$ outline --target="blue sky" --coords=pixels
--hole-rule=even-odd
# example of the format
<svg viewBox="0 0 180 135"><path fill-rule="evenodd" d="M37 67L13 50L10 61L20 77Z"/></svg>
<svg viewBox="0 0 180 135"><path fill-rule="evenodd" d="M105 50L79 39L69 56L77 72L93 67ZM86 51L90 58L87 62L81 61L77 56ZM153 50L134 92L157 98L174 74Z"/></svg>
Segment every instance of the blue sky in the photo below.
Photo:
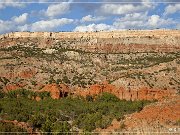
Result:
<svg viewBox="0 0 180 135"><path fill-rule="evenodd" d="M109 31L127 29L154 29L158 28L175 29L180 29L180 2L177 0L113 0L81 0L83 1L77 0L28 0L0 0L0 34L5 33L16 31L102 31L100 30Z"/></svg>

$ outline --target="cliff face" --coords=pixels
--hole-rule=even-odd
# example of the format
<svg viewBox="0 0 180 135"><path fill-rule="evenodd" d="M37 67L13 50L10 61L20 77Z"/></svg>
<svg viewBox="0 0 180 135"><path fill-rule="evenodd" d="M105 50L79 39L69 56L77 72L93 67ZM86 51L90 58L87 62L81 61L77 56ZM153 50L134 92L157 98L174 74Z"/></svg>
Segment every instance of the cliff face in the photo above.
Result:
<svg viewBox="0 0 180 135"><path fill-rule="evenodd" d="M14 44L25 42L30 45L30 42L34 42L39 47L51 47L58 43L62 41L71 42L67 47L72 49L79 49L92 52L112 53L127 52L143 52L146 50L147 52L156 51L164 52L171 51L177 51L180 49L179 45L180 39L180 35L178 30L156 30L152 31L148 30L150 31L125 31L103 32L88 32L84 33L78 32L64 32L66 33L61 32L57 33L49 32L18 32L1 35L0 39L5 42L1 42L1 46L5 45L5 46L9 45L10 46Z"/></svg>
<svg viewBox="0 0 180 135"><path fill-rule="evenodd" d="M79 95L85 97L89 95L91 96L95 96L100 94L104 92L110 93L115 95L116 96L120 99L130 100L134 101L135 100L160 100L164 98L165 97L171 97L177 94L176 93L176 92L172 90L162 90L154 89L142 88L137 91L135 90L127 90L122 87L117 88L116 86L109 84L104 83L106 84L96 85L91 85L89 89L85 90L80 89L75 92L75 95Z"/></svg>
<svg viewBox="0 0 180 135"><path fill-rule="evenodd" d="M126 31L104 32L89 32L85 33L75 32L61 32L57 33L45 32L18 32L0 35L0 89L7 91L22 88L34 90L52 91L52 97L56 99L61 97L65 94L70 93L75 93L84 96L89 94L92 95L98 94L102 92L109 92L114 94L121 99L134 100L148 99L148 100L161 98L165 96L172 96L180 90L180 44L180 30L153 30L151 31ZM59 84L66 84L66 88L60 88ZM65 91L61 89L70 89ZM105 84L102 82L108 82Z"/></svg>
<svg viewBox="0 0 180 135"><path fill-rule="evenodd" d="M71 39L76 38L76 39L81 38L91 38L95 39L100 38L106 38L110 39L115 38L136 38L148 37L159 38L161 39L166 38L166 39L171 37L172 38L177 37L177 39L180 35L179 30L123 30L125 31L121 31L103 32L14 32L1 35L0 34L0 38L38 38L51 38L60 39L67 38ZM169 41L169 43L171 42L173 41Z"/></svg>

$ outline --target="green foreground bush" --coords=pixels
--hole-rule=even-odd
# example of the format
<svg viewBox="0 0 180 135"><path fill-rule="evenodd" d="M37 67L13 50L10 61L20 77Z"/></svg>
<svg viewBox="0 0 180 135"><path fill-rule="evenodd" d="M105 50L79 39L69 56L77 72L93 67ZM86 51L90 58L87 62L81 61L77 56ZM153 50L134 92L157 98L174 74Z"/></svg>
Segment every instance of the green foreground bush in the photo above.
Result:
<svg viewBox="0 0 180 135"><path fill-rule="evenodd" d="M151 102L147 101L130 101L120 100L113 95L108 93L104 93L100 95L93 100L89 96L88 98L76 97L69 97L63 98L59 100L54 100L50 98L48 94L41 94L46 97L38 102L27 97L32 94L37 94L26 91L15 92L6 94L0 101L0 108L1 112L0 114L0 118L6 120L15 120L27 122L35 129L39 129L40 131L47 132L67 132L71 129L82 129L85 131L91 131L97 128L105 128L110 125L113 119L115 118L119 120L123 119L125 114L133 113L134 112L139 111L146 105ZM17 99L17 92L20 96ZM0 126L0 131L2 130Z"/></svg>
<svg viewBox="0 0 180 135"><path fill-rule="evenodd" d="M0 125L0 130L1 134L9 132L17 132L21 132L21 134L27 134L26 132L27 132L25 129L18 127L11 123L9 123L1 122ZM24 132L25 133L23 133L23 132ZM11 133L9 133L9 134L10 134Z"/></svg>

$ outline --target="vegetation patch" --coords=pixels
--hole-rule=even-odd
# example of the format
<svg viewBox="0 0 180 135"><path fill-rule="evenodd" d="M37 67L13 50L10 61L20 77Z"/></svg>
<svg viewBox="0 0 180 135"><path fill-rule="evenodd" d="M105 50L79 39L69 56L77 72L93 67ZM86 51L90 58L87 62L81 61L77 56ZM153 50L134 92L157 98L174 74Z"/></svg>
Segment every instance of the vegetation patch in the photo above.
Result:
<svg viewBox="0 0 180 135"><path fill-rule="evenodd" d="M139 111L146 105L150 103L150 101L127 101L118 99L117 97L113 95L108 93L104 93L96 97L88 97L84 98L80 97L68 97L57 100L51 99L47 93L40 95L41 98L46 97L42 100L38 101L38 102L29 98L28 99L29 95L36 94L27 90L21 90L15 91L9 93L5 93L1 98L0 103L0 118L3 120L16 120L22 122L26 122L30 124L34 129L38 129L44 132L67 132L71 130L79 131L77 130L82 129L85 131L92 131L97 128L105 128L110 125L113 119L115 118L118 120L124 119L124 115L138 111Z"/></svg>
<svg viewBox="0 0 180 135"><path fill-rule="evenodd" d="M27 134L27 131L24 129L14 125L13 123L9 123L3 122L1 120L0 125L0 130L1 134L5 133L3 134L8 134L8 132L21 132L21 134L25 134L23 135Z"/></svg>

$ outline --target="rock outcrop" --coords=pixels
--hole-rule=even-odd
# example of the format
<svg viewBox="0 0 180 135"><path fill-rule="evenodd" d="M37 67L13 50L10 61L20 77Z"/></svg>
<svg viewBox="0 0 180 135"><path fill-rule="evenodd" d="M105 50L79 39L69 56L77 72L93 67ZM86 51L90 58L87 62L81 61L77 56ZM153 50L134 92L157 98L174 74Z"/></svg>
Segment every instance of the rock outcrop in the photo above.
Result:
<svg viewBox="0 0 180 135"><path fill-rule="evenodd" d="M3 88L5 92L6 92L19 89L23 88L26 84L20 83L17 83L13 84L8 84L5 86L3 87L5 88Z"/></svg>
<svg viewBox="0 0 180 135"><path fill-rule="evenodd" d="M99 84L90 85L89 88L77 88L73 90L71 88L64 84L54 84L40 85L42 88L40 90L36 90L36 92L41 92L45 91L50 92L50 96L54 99L58 99L63 97L67 97L68 95L72 95L81 96L85 97L89 95L94 96L101 94L104 92L110 93L116 96L120 99L130 100L134 101L135 100L158 100L162 99L166 97L170 97L176 95L176 91L172 90L166 90L154 89L142 88L138 90L128 90L122 87L117 87L114 85L113 85L106 82ZM5 89L8 91L15 90L23 88L24 85L22 84L16 85L18 84L10 84L12 85L7 85ZM37 100L39 101L39 97Z"/></svg>
<svg viewBox="0 0 180 135"><path fill-rule="evenodd" d="M158 100L162 99L166 97L170 97L176 95L176 92L172 90L164 90L154 89L142 88L138 90L126 90L125 88L121 87L117 88L117 87L111 84L105 83L101 84L90 85L89 89L84 89L86 90L80 89L75 91L75 95L79 95L85 97L88 95L94 96L100 94L104 92L110 93L116 96L120 99L130 100L134 101L135 100Z"/></svg>
<svg viewBox="0 0 180 135"><path fill-rule="evenodd" d="M57 85L59 84L48 84L44 86L41 90L37 90L37 92L41 92L45 91L50 92L50 96L54 99L58 99L64 97L66 97L70 92L69 88L67 88L69 87L63 84Z"/></svg>

